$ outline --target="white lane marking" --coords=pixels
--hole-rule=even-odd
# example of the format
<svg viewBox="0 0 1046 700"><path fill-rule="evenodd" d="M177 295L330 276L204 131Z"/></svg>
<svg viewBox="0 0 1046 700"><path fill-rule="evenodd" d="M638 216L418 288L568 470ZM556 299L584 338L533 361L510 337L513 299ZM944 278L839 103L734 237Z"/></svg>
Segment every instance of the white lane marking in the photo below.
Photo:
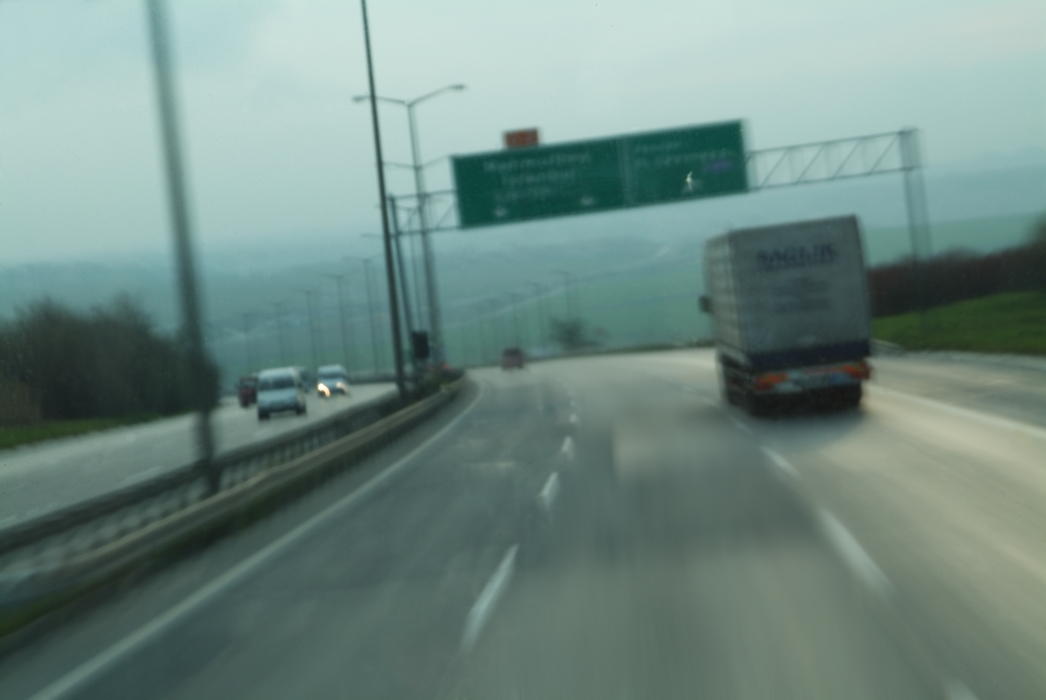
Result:
<svg viewBox="0 0 1046 700"><path fill-rule="evenodd" d="M580 424L580 419L577 413L572 412L569 417L568 422L572 425L576 426Z"/></svg>
<svg viewBox="0 0 1046 700"><path fill-rule="evenodd" d="M743 422L737 419L732 416L728 416L731 422L738 428L744 432L748 434L752 434L752 430Z"/></svg>
<svg viewBox="0 0 1046 700"><path fill-rule="evenodd" d="M1046 430L1023 422L991 415L968 409L963 408L947 403L910 394L874 384L867 384L868 388L874 393L880 393L904 399L970 419L1005 429L1021 432L1039 439L1046 440Z"/></svg>
<svg viewBox="0 0 1046 700"><path fill-rule="evenodd" d="M569 459L573 460L576 454L576 450L573 438L569 435L565 437L561 447L560 452Z"/></svg>
<svg viewBox="0 0 1046 700"><path fill-rule="evenodd" d="M466 619L461 642L461 652L467 654L473 649L498 600L506 588L514 570L514 562L519 545L512 545L507 551L499 565L470 610Z"/></svg>
<svg viewBox="0 0 1046 700"><path fill-rule="evenodd" d="M553 472L548 478L539 494L539 500L543 508L547 511L551 511L553 502L559 490L559 481L558 472Z"/></svg>
<svg viewBox="0 0 1046 700"><path fill-rule="evenodd" d="M946 696L948 700L977 700L976 695L960 681L956 679L949 679L946 685Z"/></svg>
<svg viewBox="0 0 1046 700"><path fill-rule="evenodd" d="M483 384L478 384L479 389L472 403L460 414L435 434L383 471L373 477L358 489L276 540L205 585L176 605L31 696L29 700L52 700L69 695L81 686L151 641L183 618L199 609L211 600L252 573L287 548L329 520L358 504L368 495L386 482L419 454L445 435L473 410L483 395Z"/></svg>
<svg viewBox="0 0 1046 700"><path fill-rule="evenodd" d="M858 577L862 579L874 591L883 595L890 594L892 586L887 578L850 532L833 516L827 510L821 510L819 514L823 528L829 540Z"/></svg>
<svg viewBox="0 0 1046 700"><path fill-rule="evenodd" d="M132 474L126 477L119 482L120 486L148 479L156 474L163 469L163 465L157 465L155 466Z"/></svg>
<svg viewBox="0 0 1046 700"><path fill-rule="evenodd" d="M790 477L799 480L800 476L797 471L785 458L775 451L767 447L762 447L761 449L774 465Z"/></svg>

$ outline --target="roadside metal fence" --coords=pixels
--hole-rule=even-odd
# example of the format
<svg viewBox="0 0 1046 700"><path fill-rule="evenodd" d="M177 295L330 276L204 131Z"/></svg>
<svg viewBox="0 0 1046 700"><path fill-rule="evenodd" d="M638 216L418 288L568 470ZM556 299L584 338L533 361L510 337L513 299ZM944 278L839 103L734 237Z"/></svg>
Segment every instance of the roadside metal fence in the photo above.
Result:
<svg viewBox="0 0 1046 700"><path fill-rule="evenodd" d="M209 487L208 472L202 464L190 464L129 487L119 489L0 531L0 613L80 584L116 562L127 563L127 556L170 540L174 520L190 511L204 513L212 520L226 509L244 506L244 495L280 470L283 481L296 476L295 465L309 461L302 458L326 452L308 466L313 469L349 453L354 459L382 445L448 403L460 389L464 379L460 379L429 397L405 407L397 395L349 408L302 428L220 454L210 466L219 473L219 490L213 494ZM180 533L191 523L181 522ZM136 538L140 541L129 548L128 543Z"/></svg>

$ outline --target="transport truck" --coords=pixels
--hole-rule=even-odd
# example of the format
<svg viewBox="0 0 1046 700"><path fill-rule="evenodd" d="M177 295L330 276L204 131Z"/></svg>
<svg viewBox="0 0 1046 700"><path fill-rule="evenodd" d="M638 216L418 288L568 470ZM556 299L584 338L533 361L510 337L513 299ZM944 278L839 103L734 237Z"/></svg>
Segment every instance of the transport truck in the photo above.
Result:
<svg viewBox="0 0 1046 700"><path fill-rule="evenodd" d="M701 309L712 315L720 384L724 399L756 415L768 413L787 396L826 403L839 408L855 408L861 401L863 381L869 379L870 329L869 299L858 219L849 216L730 231L707 241L704 252L705 295L701 297Z"/></svg>

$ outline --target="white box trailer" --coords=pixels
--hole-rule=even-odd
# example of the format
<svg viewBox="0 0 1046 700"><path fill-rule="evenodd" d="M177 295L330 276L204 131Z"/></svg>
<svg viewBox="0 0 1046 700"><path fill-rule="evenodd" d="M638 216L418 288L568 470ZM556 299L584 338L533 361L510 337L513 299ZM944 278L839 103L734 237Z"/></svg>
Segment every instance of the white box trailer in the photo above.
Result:
<svg viewBox="0 0 1046 700"><path fill-rule="evenodd" d="M725 399L758 414L768 409L776 394L808 394L844 406L856 406L861 400L861 382L871 374L865 359L870 353L870 324L869 299L858 220L851 216L731 231L706 242L704 259L706 295L702 298L702 308L713 315L720 377Z"/></svg>

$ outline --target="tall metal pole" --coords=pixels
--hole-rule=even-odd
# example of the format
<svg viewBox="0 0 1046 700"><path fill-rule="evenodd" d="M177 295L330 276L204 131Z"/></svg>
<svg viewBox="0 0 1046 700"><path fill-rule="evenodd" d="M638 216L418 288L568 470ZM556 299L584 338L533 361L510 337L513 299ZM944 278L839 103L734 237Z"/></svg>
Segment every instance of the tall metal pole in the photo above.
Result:
<svg viewBox="0 0 1046 700"><path fill-rule="evenodd" d="M477 306L480 312L478 319L478 329L480 344L480 351L479 364L482 365L485 363L488 356L484 331L485 317L482 305Z"/></svg>
<svg viewBox="0 0 1046 700"><path fill-rule="evenodd" d="M515 334L515 345L518 347L522 347L523 343L520 322L518 307L518 298L517 294L513 292L509 292L508 295L511 300L511 314L512 322Z"/></svg>
<svg viewBox="0 0 1046 700"><path fill-rule="evenodd" d="M393 227L394 252L400 280L400 286L406 327L409 335L415 329L410 298L409 281L404 269L403 255L400 238L401 234L395 197L389 194L389 204L392 217Z"/></svg>
<svg viewBox="0 0 1046 700"><path fill-rule="evenodd" d="M573 318L575 314L571 298L570 281L572 275L569 271L554 270L553 273L563 277L564 289L564 293L566 304L568 318Z"/></svg>
<svg viewBox="0 0 1046 700"><path fill-rule="evenodd" d="M310 345L312 362L313 366L311 370L315 371L319 368L317 349L316 332L312 296L315 290L297 290L305 295L306 299L307 313L310 332Z"/></svg>
<svg viewBox="0 0 1046 700"><path fill-rule="evenodd" d="M467 354L468 346L466 338L466 324L464 321L460 327L461 353L461 359L460 363L463 368L467 364Z"/></svg>
<svg viewBox="0 0 1046 700"><path fill-rule="evenodd" d="M348 346L347 331L345 317L345 307L343 295L343 283L345 278L345 274L333 274L325 276L332 278L336 281L342 350L342 361L347 369L351 366Z"/></svg>
<svg viewBox="0 0 1046 700"><path fill-rule="evenodd" d="M181 160L174 87L171 75L170 50L164 8L161 0L146 0L167 177L169 203L179 284L183 333L187 342L189 370L191 374L193 402L197 411L195 423L198 462L207 475L211 491L216 492L220 485L220 476L213 464L215 446L210 416L214 400L201 325L200 303L198 298L184 172Z"/></svg>
<svg viewBox="0 0 1046 700"><path fill-rule="evenodd" d="M932 254L929 227L929 218L921 169L921 153L918 130L906 129L900 132L902 164L906 204L912 252L913 273L915 278L917 302L920 315L920 325L924 322L927 305L927 295L924 259Z"/></svg>
<svg viewBox="0 0 1046 700"><path fill-rule="evenodd" d="M530 285L535 288L535 299L536 309L539 326L539 341L544 349L548 346L547 334L548 330L546 326L545 315L543 310L542 297L546 289L544 286L538 283L531 282Z"/></svg>
<svg viewBox="0 0 1046 700"><path fill-rule="evenodd" d="M416 192L419 210L419 225L422 244L426 291L428 303L430 333L433 350L433 357L438 365L445 359L441 323L441 318L433 253L428 225L427 204L427 195L425 191L423 166L421 162L414 108L415 104L407 104Z"/></svg>
<svg viewBox="0 0 1046 700"><path fill-rule="evenodd" d="M282 302L274 302L274 306L276 311L276 316L277 336L279 347L281 365L285 366L288 364L287 353L284 340L282 321Z"/></svg>
<svg viewBox="0 0 1046 700"><path fill-rule="evenodd" d="M243 319L243 325L246 367L245 375L249 375L254 364L252 356L249 333L249 314L245 313L242 315Z"/></svg>
<svg viewBox="0 0 1046 700"><path fill-rule="evenodd" d="M373 367L376 375L379 370L378 347L377 335L375 306L374 306L370 263L370 259L364 259L363 263L368 304L368 315L370 322L371 339L373 358Z"/></svg>
<svg viewBox="0 0 1046 700"><path fill-rule="evenodd" d="M403 351L392 249L392 241L390 231L385 182L377 104L377 92L375 82L366 5L366 0L360 0L361 6L367 61L369 90L374 137L379 190L379 200L381 204L383 235L383 242L390 311L390 322L392 333L393 356L398 390L401 398L406 398L406 388L403 357ZM377 371L377 357L375 340L375 366Z"/></svg>

